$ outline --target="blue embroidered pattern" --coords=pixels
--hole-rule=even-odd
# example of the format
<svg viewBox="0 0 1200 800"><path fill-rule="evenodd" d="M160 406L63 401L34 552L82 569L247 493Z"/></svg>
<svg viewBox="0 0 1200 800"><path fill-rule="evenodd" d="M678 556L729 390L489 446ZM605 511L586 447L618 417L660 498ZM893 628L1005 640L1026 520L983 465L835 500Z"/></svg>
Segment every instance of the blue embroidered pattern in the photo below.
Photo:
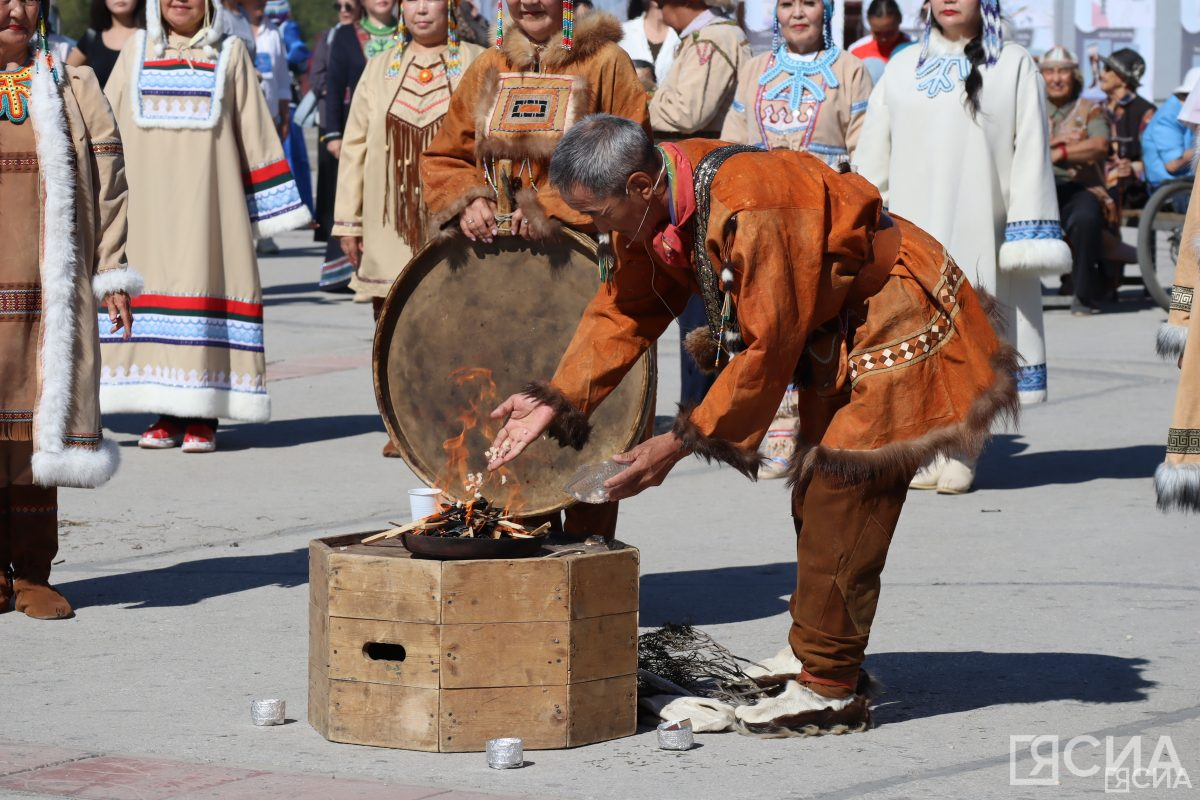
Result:
<svg viewBox="0 0 1200 800"><path fill-rule="evenodd" d="M1047 364L1037 364L1018 367L1016 375L1018 392L1026 392L1047 391Z"/></svg>
<svg viewBox="0 0 1200 800"><path fill-rule="evenodd" d="M731 106L732 110L738 113L744 113L746 109L745 105L741 102L735 99L733 99Z"/></svg>
<svg viewBox="0 0 1200 800"><path fill-rule="evenodd" d="M1059 220L1023 220L1007 223L1005 231L1005 241L1010 242L1030 240L1056 240L1065 238Z"/></svg>
<svg viewBox="0 0 1200 800"><path fill-rule="evenodd" d="M766 93L766 99L773 100L788 98L790 111L798 111L806 91L819 103L827 99L823 86L811 77L819 74L824 80L825 87L836 88L840 85L831 68L841 51L837 47L826 50L814 60L810 61L801 60L790 54L785 46L781 46L773 56L769 67L759 79L759 85L765 87L782 74L788 78Z"/></svg>
<svg viewBox="0 0 1200 800"><path fill-rule="evenodd" d="M264 352L263 324L211 317L189 317L150 313L138 310L136 314L131 339L136 342L149 342L172 345L214 347L254 352ZM106 333L111 326L107 313L98 314L101 343L119 343L123 341L123 332Z"/></svg>
<svg viewBox="0 0 1200 800"><path fill-rule="evenodd" d="M965 56L939 56L925 62L917 68L918 90L924 91L929 98L934 98L942 93L954 91L957 87L958 83L966 79L970 72L970 62ZM957 77L952 76L951 72L957 72Z"/></svg>
<svg viewBox="0 0 1200 800"><path fill-rule="evenodd" d="M856 115L866 111L868 107L868 100L862 100L852 103L850 111L851 115Z"/></svg>

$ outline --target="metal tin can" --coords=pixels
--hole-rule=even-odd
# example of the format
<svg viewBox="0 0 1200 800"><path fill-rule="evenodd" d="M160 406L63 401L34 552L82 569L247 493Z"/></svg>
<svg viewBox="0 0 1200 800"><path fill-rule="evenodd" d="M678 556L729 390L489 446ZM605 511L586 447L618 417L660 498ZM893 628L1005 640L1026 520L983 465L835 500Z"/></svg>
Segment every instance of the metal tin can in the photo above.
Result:
<svg viewBox="0 0 1200 800"><path fill-rule="evenodd" d="M508 769L520 767L524 765L523 750L523 741L519 738L499 738L487 740L486 747L488 766L495 769Z"/></svg>

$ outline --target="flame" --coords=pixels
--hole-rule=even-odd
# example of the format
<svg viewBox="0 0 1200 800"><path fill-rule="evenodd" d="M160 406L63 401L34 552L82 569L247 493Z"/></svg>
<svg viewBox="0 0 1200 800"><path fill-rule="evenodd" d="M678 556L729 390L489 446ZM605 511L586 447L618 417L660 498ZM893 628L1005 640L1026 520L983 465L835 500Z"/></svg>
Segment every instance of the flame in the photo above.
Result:
<svg viewBox="0 0 1200 800"><path fill-rule="evenodd" d="M477 483L469 478L473 474L483 476L473 491L483 494L508 494L504 512L506 516L511 508L518 508L524 505L515 475L505 468L488 473L483 452L473 453L468 445L468 440L482 438L490 445L498 429L495 421L490 419L490 412L497 402L497 389L490 370L478 366L455 369L448 376L456 386L465 388L466 404L456 415L461 427L457 435L444 440L442 447L446 455L446 465L438 480L438 485L451 490L453 494L469 494L469 487ZM471 438L470 433L477 429L481 436ZM478 463L476 470L471 467L472 463Z"/></svg>

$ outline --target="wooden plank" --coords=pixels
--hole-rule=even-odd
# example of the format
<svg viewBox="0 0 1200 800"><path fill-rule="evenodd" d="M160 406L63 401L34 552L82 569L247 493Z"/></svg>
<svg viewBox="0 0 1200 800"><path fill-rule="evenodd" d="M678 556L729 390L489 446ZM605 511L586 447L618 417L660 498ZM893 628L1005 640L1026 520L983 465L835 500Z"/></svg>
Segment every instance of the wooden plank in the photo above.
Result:
<svg viewBox="0 0 1200 800"><path fill-rule="evenodd" d="M328 740L339 742L433 752L438 750L438 722L439 691L432 689L348 681L330 680L330 711Z"/></svg>
<svg viewBox="0 0 1200 800"><path fill-rule="evenodd" d="M309 603L309 661L310 669L316 668L328 674L329 664L328 618L323 610L314 604Z"/></svg>
<svg viewBox="0 0 1200 800"><path fill-rule="evenodd" d="M566 742L567 716L567 686L517 687L443 690L441 694L440 715L440 749L444 752L476 752L485 750L486 739L503 737L520 737L526 750L563 748Z"/></svg>
<svg viewBox="0 0 1200 800"><path fill-rule="evenodd" d="M634 612L571 621L570 626L570 655L567 682L577 683L637 673L637 656L638 614Z"/></svg>
<svg viewBox="0 0 1200 800"><path fill-rule="evenodd" d="M571 619L581 619L635 611L639 609L639 552L634 548L628 547L623 549L569 558Z"/></svg>
<svg viewBox="0 0 1200 800"><path fill-rule="evenodd" d="M493 622L565 621L568 617L567 566L564 559L545 559L531 558L518 560L480 560L443 563L442 592L443 601L441 621L446 624Z"/></svg>
<svg viewBox="0 0 1200 800"><path fill-rule="evenodd" d="M441 684L444 689L525 686L564 685L568 679L568 622L530 622L526 623L494 623L443 625L441 639L442 670Z"/></svg>
<svg viewBox="0 0 1200 800"><path fill-rule="evenodd" d="M375 554L371 550L385 551L397 548L376 548L352 546L342 550L332 550L329 555L329 614L333 617L438 623L441 615L441 562Z"/></svg>
<svg viewBox="0 0 1200 800"><path fill-rule="evenodd" d="M307 711L307 718L311 727L324 737L329 738L329 684L328 675L310 662L308 686Z"/></svg>
<svg viewBox="0 0 1200 800"><path fill-rule="evenodd" d="M327 612L329 588L328 575L328 555L331 549L319 539L309 542L309 586L310 602L320 608L323 613Z"/></svg>
<svg viewBox="0 0 1200 800"><path fill-rule="evenodd" d="M569 717L567 733L567 747L574 747L633 735L637 729L636 674L589 682L572 684L567 687L569 710Z"/></svg>
<svg viewBox="0 0 1200 800"><path fill-rule="evenodd" d="M334 679L437 689L439 685L440 653L439 626L429 623L413 623L331 617L329 621L329 676ZM402 651L394 649L398 645Z"/></svg>

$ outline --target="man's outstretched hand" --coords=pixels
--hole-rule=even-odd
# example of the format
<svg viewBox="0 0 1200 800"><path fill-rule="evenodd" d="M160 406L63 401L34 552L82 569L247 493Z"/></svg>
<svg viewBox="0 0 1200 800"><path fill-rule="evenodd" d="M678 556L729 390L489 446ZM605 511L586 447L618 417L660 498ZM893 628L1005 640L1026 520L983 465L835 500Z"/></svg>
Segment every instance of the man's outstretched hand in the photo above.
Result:
<svg viewBox="0 0 1200 800"><path fill-rule="evenodd" d="M666 433L646 440L624 453L614 456L612 460L618 463L632 465L604 483L610 500L619 500L634 496L648 488L661 485L674 465L688 454L681 440L672 433Z"/></svg>
<svg viewBox="0 0 1200 800"><path fill-rule="evenodd" d="M514 394L507 399L489 415L494 419L507 419L494 440L488 466L489 471L495 470L514 459L532 442L538 439L548 428L554 416L553 408L523 394Z"/></svg>

